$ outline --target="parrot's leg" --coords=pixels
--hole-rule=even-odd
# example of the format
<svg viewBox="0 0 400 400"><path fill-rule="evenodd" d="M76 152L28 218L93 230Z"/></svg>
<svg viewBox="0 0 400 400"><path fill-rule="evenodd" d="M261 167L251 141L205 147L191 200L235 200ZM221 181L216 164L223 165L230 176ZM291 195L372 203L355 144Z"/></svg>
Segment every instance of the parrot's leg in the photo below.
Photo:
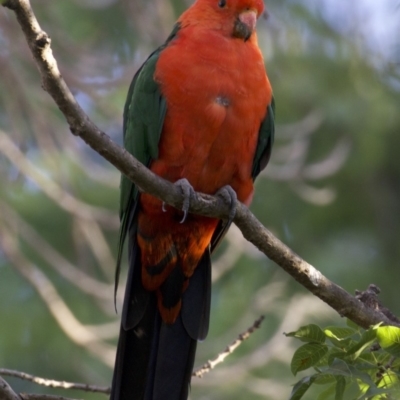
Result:
<svg viewBox="0 0 400 400"><path fill-rule="evenodd" d="M229 226L232 222L236 214L237 204L237 195L235 191L231 186L227 185L225 185L216 192L216 196L220 197L225 203L229 204L230 208L228 219Z"/></svg>
<svg viewBox="0 0 400 400"><path fill-rule="evenodd" d="M192 186L186 178L182 178L175 182L174 185L178 186L181 190L183 194L184 198L182 208L182 210L184 213L183 217L180 223L183 223L186 219L190 205L190 199L195 193L195 192ZM164 201L162 204L162 209L165 213L166 212L165 203Z"/></svg>
<svg viewBox="0 0 400 400"><path fill-rule="evenodd" d="M228 224L231 224L236 214L237 204L237 195L234 189L229 185L225 185L217 191L215 195L221 198L225 203L229 204L230 208L228 219ZM188 212L190 205L190 199L195 193L195 192L192 186L186 178L181 178L173 184L177 186L181 189L184 197L182 208L182 210L184 213L183 217L180 223L182 223L186 220ZM166 213L165 202L162 202L162 210Z"/></svg>

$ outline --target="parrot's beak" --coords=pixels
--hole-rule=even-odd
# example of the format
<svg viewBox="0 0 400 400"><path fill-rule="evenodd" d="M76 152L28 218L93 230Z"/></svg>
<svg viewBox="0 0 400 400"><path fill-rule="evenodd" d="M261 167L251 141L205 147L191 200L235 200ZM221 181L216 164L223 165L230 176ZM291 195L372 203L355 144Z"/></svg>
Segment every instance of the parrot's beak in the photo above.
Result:
<svg viewBox="0 0 400 400"><path fill-rule="evenodd" d="M257 19L257 11L250 9L240 13L237 18L234 25L233 36L242 39L246 41L250 38L255 28Z"/></svg>
<svg viewBox="0 0 400 400"><path fill-rule="evenodd" d="M251 32L255 29L257 19L257 15L256 11L252 10L248 10L239 14L239 20L245 25L246 25Z"/></svg>

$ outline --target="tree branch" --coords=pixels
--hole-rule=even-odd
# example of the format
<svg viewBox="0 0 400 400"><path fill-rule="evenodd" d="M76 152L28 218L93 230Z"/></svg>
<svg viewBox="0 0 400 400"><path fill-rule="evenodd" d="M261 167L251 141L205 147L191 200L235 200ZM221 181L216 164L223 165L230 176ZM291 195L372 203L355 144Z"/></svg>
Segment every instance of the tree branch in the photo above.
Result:
<svg viewBox="0 0 400 400"><path fill-rule="evenodd" d="M0 229L0 237L1 249L5 255L17 269L20 274L31 284L47 307L49 311L63 332L75 343L84 347L97 358L102 360L106 365L113 366L115 358L115 347L105 342L103 337L107 338L115 332L118 325L114 325L114 329L109 329L110 324L106 324L105 330L95 328L81 324L64 301L52 283L44 273L20 253L14 236L6 228L1 226Z"/></svg>
<svg viewBox="0 0 400 400"><path fill-rule="evenodd" d="M80 383L75 383L63 381L58 381L50 379L47 379L35 376L22 372L8 369L0 368L0 375L13 377L32 382L39 385L55 388L70 389L81 390L81 391L101 393L108 394L110 393L110 388L91 385ZM0 380L0 385L2 383Z"/></svg>
<svg viewBox="0 0 400 400"><path fill-rule="evenodd" d="M56 61L53 56L48 35L41 30L28 0L6 0L3 5L13 10L24 33L29 46L41 75L43 88L50 94L65 117L73 134L79 136L90 146L110 162L144 191L178 208L182 206L183 196L179 189L165 180L155 175L125 150L116 144L90 120L80 107L60 74ZM242 232L244 237L275 262L302 285L337 311L340 315L348 318L357 324L365 328L379 322L392 323L385 315L378 311L369 309L354 297L325 277L311 265L302 259L267 230L243 204L238 204L237 211L234 221ZM229 206L220 199L205 194L197 194L191 199L190 212L211 217L226 219L229 213Z"/></svg>
<svg viewBox="0 0 400 400"><path fill-rule="evenodd" d="M51 199L60 207L71 214L86 221L97 221L101 222L103 226L118 229L118 221L116 216L111 211L98 207L89 205L76 198L64 190L54 181L40 173L39 171L5 133L0 128L0 153L7 157L12 164L24 175L29 178Z"/></svg>
<svg viewBox="0 0 400 400"><path fill-rule="evenodd" d="M78 399L73 399L61 396L53 395L41 394L15 393L8 383L0 377L0 400L76 400ZM110 393L108 392L101 392L104 393ZM17 374L23 374L22 372ZM86 384L81 386L87 386ZM12 372L17 372L16 370ZM63 383L62 381L58 383ZM57 381L52 381L55 382ZM76 384L79 385L81 384Z"/></svg>
<svg viewBox="0 0 400 400"><path fill-rule="evenodd" d="M232 343L227 346L223 352L219 354L214 360L210 360L191 374L195 377L201 378L207 373L211 371L217 365L224 362L225 358L234 352L245 340L249 338L252 333L259 329L265 317L261 316L244 332L239 334L237 339L235 339Z"/></svg>
<svg viewBox="0 0 400 400"><path fill-rule="evenodd" d="M21 399L12 389L7 382L0 377L0 400L21 400Z"/></svg>
<svg viewBox="0 0 400 400"><path fill-rule="evenodd" d="M21 237L32 249L36 250L41 257L55 270L65 279L84 293L103 301L109 300L111 291L112 292L114 286L103 282L92 277L71 263L53 247L29 224L24 220L6 203L0 200L0 208L3 211L0 216L0 222L6 226L8 225L8 231L14 231L15 237Z"/></svg>
<svg viewBox="0 0 400 400"><path fill-rule="evenodd" d="M52 395L42 394L24 393L20 393L19 396L22 400L80 400L75 398L70 398L62 396Z"/></svg>

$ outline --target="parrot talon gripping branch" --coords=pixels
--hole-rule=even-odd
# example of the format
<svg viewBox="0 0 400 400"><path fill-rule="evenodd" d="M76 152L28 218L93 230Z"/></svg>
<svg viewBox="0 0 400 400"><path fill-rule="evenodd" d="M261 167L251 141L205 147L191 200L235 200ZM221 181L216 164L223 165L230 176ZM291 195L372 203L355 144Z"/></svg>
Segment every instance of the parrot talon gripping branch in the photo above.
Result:
<svg viewBox="0 0 400 400"><path fill-rule="evenodd" d="M232 222L236 214L237 204L237 195L233 188L230 186L228 184L217 191L216 195L220 197L228 204L229 204L230 208L228 219L229 226Z"/></svg>
<svg viewBox="0 0 400 400"><path fill-rule="evenodd" d="M118 265L120 265L124 239L128 235L129 270L110 400L185 400L188 396L197 343L208 335L211 289L211 254L224 236L236 214L237 200L249 206L253 195L253 181L269 161L274 135L274 106L271 87L265 71L263 58L257 43L255 25L264 8L262 0L197 0L178 20L166 42L152 53L135 75L129 89L123 117L124 143L126 150L161 177L178 185L184 195L183 209L179 210L146 193L142 193L128 177L122 176L120 212L121 222L121 237ZM229 221L225 221L187 213L194 191L219 195L230 207Z"/></svg>
<svg viewBox="0 0 400 400"><path fill-rule="evenodd" d="M181 224L184 223L187 217L188 212L190 205L190 199L195 193L195 192L192 186L186 178L182 178L175 182L174 185L178 186L181 190L184 196L184 199L182 207L183 215L182 219L180 221ZM163 205L163 209L165 209L164 203Z"/></svg>

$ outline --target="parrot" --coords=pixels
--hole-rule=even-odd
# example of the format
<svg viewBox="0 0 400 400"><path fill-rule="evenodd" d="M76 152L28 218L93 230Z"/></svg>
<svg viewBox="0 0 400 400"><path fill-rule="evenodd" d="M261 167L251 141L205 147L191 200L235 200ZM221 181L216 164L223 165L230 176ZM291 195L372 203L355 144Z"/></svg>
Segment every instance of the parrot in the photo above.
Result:
<svg viewBox="0 0 400 400"><path fill-rule="evenodd" d="M185 199L182 209L177 209L144 192L122 174L120 189L120 231L115 290L117 289L124 243L128 237L128 271L110 400L183 400L188 399L197 343L208 335L211 297L211 255L226 233L234 217L236 200L250 206L253 195L255 179L268 163L274 139L275 103L255 30L257 20L264 12L263 0L196 0L178 19L166 41L151 54L136 73L129 88L123 114L124 148L157 175L179 187ZM190 199L194 192L220 196L230 204L231 212L228 221L189 213Z"/></svg>

